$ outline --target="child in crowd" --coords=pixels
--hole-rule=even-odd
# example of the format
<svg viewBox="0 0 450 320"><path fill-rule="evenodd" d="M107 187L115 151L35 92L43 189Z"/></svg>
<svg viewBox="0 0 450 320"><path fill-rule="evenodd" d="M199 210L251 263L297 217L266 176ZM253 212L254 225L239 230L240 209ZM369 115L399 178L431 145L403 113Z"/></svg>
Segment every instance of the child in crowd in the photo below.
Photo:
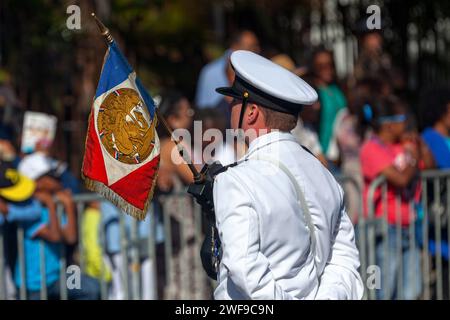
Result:
<svg viewBox="0 0 450 320"><path fill-rule="evenodd" d="M36 190L41 194L47 194L52 200L55 196L63 207L69 222L66 228L63 229L64 235L69 243L74 244L76 241L77 236L76 215L74 203L72 197L72 190L64 188L58 174L58 167L54 161L44 152L39 150L24 157L17 166L20 173L35 181L36 185Z"/></svg>
<svg viewBox="0 0 450 320"><path fill-rule="evenodd" d="M366 213L368 201L375 204L374 212L376 217L381 218L387 211L388 238L377 239L376 256L377 260L376 264L381 268L382 289L377 291L378 298L385 299L403 298L408 299L417 299L421 291L420 254L418 244L410 248L409 227L416 220L416 212L411 204L417 199L420 190L416 178L423 155L422 149L410 141L403 143L403 139L406 131L407 108L398 98L390 97L389 98L377 99L363 106L363 118L361 122L366 124L372 129L372 135L362 146L360 155L361 169L364 181L364 201ZM387 182L386 209L380 188L376 191L373 199L368 199L368 193L370 185L378 176L384 176ZM401 243L397 242L397 225L400 226ZM397 287L399 274L403 275L401 288ZM389 270L383 270L386 264ZM400 264L402 268L402 273L399 272ZM404 294L399 297L400 290ZM387 246L388 252L384 251ZM387 287L383 284L387 283Z"/></svg>
<svg viewBox="0 0 450 320"><path fill-rule="evenodd" d="M64 244L73 244L73 239L68 230L72 229L73 218L67 219L63 216L60 223L55 211L44 207L40 211L41 216L39 220L28 223L22 223L18 226L24 229L25 285L22 282L21 265L18 260L16 264L15 279L17 288L26 285L28 299L35 300L40 298L42 287L41 259L45 262L45 271L46 287L48 299L59 299L61 294L60 274L62 253ZM68 299L87 299L92 300L99 299L99 286L97 281L80 273L80 278L73 283L79 283L79 287L73 287L67 286L67 293ZM41 248L42 244L44 249L44 257L40 257L42 253Z"/></svg>
<svg viewBox="0 0 450 320"><path fill-rule="evenodd" d="M36 183L14 170L3 163L0 166L0 210L3 215L0 219L0 223L5 221L17 223L18 228L23 230L23 261L18 257L15 263L14 280L18 297L20 288L24 286L27 298L31 300L40 299L42 287L42 276L45 272L47 296L50 299L58 299L60 295L60 260L62 252L61 241L65 243L74 243L77 239L69 232L74 228L69 225L75 221L73 216L66 224L64 216L62 221L65 226L61 228L56 212L54 201L48 193L36 190ZM97 299L99 291L96 284L91 279L81 275L79 280L80 288L68 288L68 299ZM41 270L41 261L45 262L45 271ZM67 199L62 196L61 200L67 204Z"/></svg>

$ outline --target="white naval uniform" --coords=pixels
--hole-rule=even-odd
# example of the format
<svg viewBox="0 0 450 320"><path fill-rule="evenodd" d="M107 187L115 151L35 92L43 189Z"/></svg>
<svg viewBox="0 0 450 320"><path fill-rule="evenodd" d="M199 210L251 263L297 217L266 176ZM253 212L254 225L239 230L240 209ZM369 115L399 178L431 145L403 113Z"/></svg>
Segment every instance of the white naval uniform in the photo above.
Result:
<svg viewBox="0 0 450 320"><path fill-rule="evenodd" d="M214 201L216 216L216 222L222 244L223 253L218 278L218 285L214 293L215 299L361 299L363 295L363 284L357 269L359 268L359 254L354 242L354 229L345 210L342 189L328 170L313 156L300 146L293 135L283 132L272 132L259 137L252 142L245 157L249 159L217 176L214 185ZM303 192L315 229L316 248L314 254L309 230L296 193L294 185L287 174L278 167L268 161L254 159L257 158L278 158L292 174Z"/></svg>

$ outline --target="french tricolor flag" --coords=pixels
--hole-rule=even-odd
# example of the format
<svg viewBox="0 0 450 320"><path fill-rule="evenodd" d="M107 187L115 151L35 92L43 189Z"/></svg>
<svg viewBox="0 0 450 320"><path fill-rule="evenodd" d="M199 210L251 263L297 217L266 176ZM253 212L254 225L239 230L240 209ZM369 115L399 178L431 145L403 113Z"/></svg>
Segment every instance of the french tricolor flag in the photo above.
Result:
<svg viewBox="0 0 450 320"><path fill-rule="evenodd" d="M82 171L83 178L88 189L99 193L130 215L140 220L145 218L148 205L151 200L155 186L160 157L160 145L156 130L157 119L153 100L142 85L140 81L114 41L112 41L107 51L90 115Z"/></svg>

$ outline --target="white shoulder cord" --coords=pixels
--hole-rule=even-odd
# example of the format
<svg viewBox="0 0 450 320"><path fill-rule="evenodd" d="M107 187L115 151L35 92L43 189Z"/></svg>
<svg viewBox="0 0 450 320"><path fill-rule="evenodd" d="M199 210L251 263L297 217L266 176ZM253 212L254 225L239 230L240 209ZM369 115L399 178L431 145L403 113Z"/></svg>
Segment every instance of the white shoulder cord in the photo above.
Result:
<svg viewBox="0 0 450 320"><path fill-rule="evenodd" d="M251 159L261 160L269 162L275 165L279 168L286 174L293 184L297 194L297 198L305 217L306 223L310 232L311 247L313 255L314 264L316 268L316 272L319 272L316 262L316 246L315 227L312 220L311 214L309 209L303 192L300 186L295 178L291 172L284 164L277 160L273 159L269 157L258 155L260 156L252 157Z"/></svg>

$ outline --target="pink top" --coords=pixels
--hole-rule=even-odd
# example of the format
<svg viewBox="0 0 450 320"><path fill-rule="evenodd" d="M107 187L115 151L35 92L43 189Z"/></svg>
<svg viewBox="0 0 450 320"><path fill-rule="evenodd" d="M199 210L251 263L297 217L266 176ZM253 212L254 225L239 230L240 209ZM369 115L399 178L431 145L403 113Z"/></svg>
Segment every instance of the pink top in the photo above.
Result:
<svg viewBox="0 0 450 320"><path fill-rule="evenodd" d="M367 195L370 184L388 167L393 166L400 171L405 169L409 160L409 155L401 144L392 144L386 145L374 136L363 144L360 155L361 166L364 182L364 192L363 196L364 206L364 211L366 215L368 214L367 199ZM387 204L387 215L389 224L395 224L400 219L402 226L407 226L414 217L414 211L410 213L410 201L416 199L420 196L420 188L418 183L413 183L409 186L405 188L397 188L388 183L387 194L386 198ZM378 217L382 216L384 211L382 198L381 187L374 192L375 212L375 216ZM400 214L397 213L396 206L396 195L400 196Z"/></svg>

